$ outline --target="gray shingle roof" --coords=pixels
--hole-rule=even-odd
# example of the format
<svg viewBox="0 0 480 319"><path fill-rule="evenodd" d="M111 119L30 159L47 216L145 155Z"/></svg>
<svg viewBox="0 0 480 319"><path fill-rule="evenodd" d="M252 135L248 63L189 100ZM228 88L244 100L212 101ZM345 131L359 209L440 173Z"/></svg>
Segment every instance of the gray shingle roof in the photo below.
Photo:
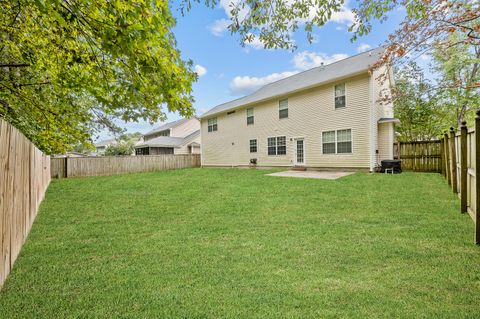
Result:
<svg viewBox="0 0 480 319"><path fill-rule="evenodd" d="M324 66L318 67L302 72L296 74L275 82L265 85L253 93L244 97L218 105L214 107L202 115L201 118L209 117L213 115L249 105L255 103L284 95L306 89L354 75L367 72L370 66L378 61L385 49L383 46Z"/></svg>
<svg viewBox="0 0 480 319"><path fill-rule="evenodd" d="M192 140L200 134L200 130L197 130L186 137L184 138L180 137L160 136L149 140L134 146L135 148L152 147L179 147L187 143Z"/></svg>
<svg viewBox="0 0 480 319"><path fill-rule="evenodd" d="M103 140L98 142L94 144L96 148L97 147L105 147L111 144L115 144L117 143L116 139L106 139L108 140Z"/></svg>
<svg viewBox="0 0 480 319"><path fill-rule="evenodd" d="M184 138L184 144L189 142L193 140L199 136L200 134L200 130L198 130L190 134Z"/></svg>
<svg viewBox="0 0 480 319"><path fill-rule="evenodd" d="M157 132L168 130L184 123L190 119L184 118L182 118L182 119L168 123L165 124L148 132L145 134L143 135L149 135L153 134Z"/></svg>

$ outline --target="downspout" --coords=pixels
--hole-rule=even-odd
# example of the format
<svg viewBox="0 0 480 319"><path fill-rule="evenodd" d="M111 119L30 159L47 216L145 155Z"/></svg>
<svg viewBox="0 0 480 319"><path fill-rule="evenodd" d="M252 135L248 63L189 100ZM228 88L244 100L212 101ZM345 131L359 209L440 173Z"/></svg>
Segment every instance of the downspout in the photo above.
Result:
<svg viewBox="0 0 480 319"><path fill-rule="evenodd" d="M200 119L200 167L203 167L203 158L204 140L202 136L203 129L202 125L203 119Z"/></svg>
<svg viewBox="0 0 480 319"><path fill-rule="evenodd" d="M373 172L375 167L376 148L377 148L376 142L377 138L376 133L376 117L374 97L375 96L374 91L374 87L373 83L374 79L374 74L372 70L372 74L370 76L370 132L370 172Z"/></svg>

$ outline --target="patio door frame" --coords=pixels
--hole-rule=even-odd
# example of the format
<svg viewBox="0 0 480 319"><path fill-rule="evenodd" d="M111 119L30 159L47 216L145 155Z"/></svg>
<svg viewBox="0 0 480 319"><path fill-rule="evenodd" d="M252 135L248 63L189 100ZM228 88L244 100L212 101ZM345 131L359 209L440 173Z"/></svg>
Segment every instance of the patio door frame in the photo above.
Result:
<svg viewBox="0 0 480 319"><path fill-rule="evenodd" d="M293 137L294 145L294 157L293 161L295 166L305 166L306 164L306 151L305 138L303 137L295 137L294 139ZM303 162L299 163L298 161L297 152L297 141L298 141L301 140L303 141Z"/></svg>

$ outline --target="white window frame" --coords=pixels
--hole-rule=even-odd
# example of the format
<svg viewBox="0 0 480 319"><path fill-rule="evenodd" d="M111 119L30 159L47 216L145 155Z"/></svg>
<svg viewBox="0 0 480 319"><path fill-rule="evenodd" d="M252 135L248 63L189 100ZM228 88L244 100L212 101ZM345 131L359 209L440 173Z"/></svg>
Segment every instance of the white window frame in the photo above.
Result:
<svg viewBox="0 0 480 319"><path fill-rule="evenodd" d="M307 151L306 140L305 136L296 136L298 137L293 137L292 139L294 143L294 163L296 160L297 153L296 155L297 150L297 146L296 142L298 139L302 139L303 141L303 147L304 153L303 151L304 160L302 164L299 166L306 166L307 164Z"/></svg>
<svg viewBox="0 0 480 319"><path fill-rule="evenodd" d="M347 98L346 100L347 92L347 83L345 82L341 83L338 83L333 86L333 93L334 91L333 98L333 106L334 110L346 109L347 107ZM336 108L336 104L335 101L336 95L336 91L335 87L338 85L339 85L343 84L344 86L345 105L345 106Z"/></svg>
<svg viewBox="0 0 480 319"><path fill-rule="evenodd" d="M326 156L331 155L353 155L354 145L353 141L354 139L353 129L349 128L339 128L341 129L336 129L326 130L321 132L321 145L322 149L321 150L321 154ZM338 131L342 131L343 130L350 130L350 134L351 152L347 153L338 153ZM323 151L323 133L329 132L333 132L331 131L335 132L335 153L329 153L325 154Z"/></svg>
<svg viewBox="0 0 480 319"><path fill-rule="evenodd" d="M279 120L286 119L290 118L289 117L289 103L288 98L286 98L278 100L278 112ZM287 116L285 117L280 117L280 112L283 110L287 110ZM282 101L286 101L287 107L283 109L280 108L281 103Z"/></svg>
<svg viewBox="0 0 480 319"><path fill-rule="evenodd" d="M258 139L256 138L251 138L253 139L249 139L249 152L250 154L254 153L258 153ZM255 152L252 152L251 149L252 148L251 141L255 141ZM267 151L268 153L268 150Z"/></svg>
<svg viewBox="0 0 480 319"><path fill-rule="evenodd" d="M336 130L336 135L335 133L336 141L336 154L342 155L345 154L352 154L353 152L353 136L352 129L350 128L346 129L340 129ZM338 142L339 144L338 137L338 132L341 131L347 131L349 130L350 132L350 142L349 140L351 147L350 152L345 152L339 153L338 150ZM345 142L346 141L342 142L345 143Z"/></svg>
<svg viewBox="0 0 480 319"><path fill-rule="evenodd" d="M218 131L218 121L217 117L213 117L215 118L209 118L207 121L207 132L210 133ZM215 121L215 123L212 123L211 125L210 121ZM212 129L209 128L212 127Z"/></svg>
<svg viewBox="0 0 480 319"><path fill-rule="evenodd" d="M287 139L286 135L282 135L278 136L271 136L267 137L267 154L269 156L286 156L288 152L287 151ZM278 138L281 138L279 137L284 137L285 139L285 154L278 154L278 149L279 147L278 142ZM269 148L269 141L268 141L270 138L274 138L275 140L275 154L269 154L268 150Z"/></svg>
<svg viewBox="0 0 480 319"><path fill-rule="evenodd" d="M322 131L321 134L321 148L322 146L321 154L324 155L335 155L336 153L336 130L329 130L325 131ZM334 146L335 150L334 153L324 153L324 135L322 134L327 133L331 133L329 132L334 132Z"/></svg>
<svg viewBox="0 0 480 319"><path fill-rule="evenodd" d="M252 106L251 108L247 108L246 110L247 126L252 125L254 125L255 122L254 109ZM250 116L248 115L248 111L250 110L252 111L252 115ZM252 123L248 123L248 119L251 117L252 119Z"/></svg>

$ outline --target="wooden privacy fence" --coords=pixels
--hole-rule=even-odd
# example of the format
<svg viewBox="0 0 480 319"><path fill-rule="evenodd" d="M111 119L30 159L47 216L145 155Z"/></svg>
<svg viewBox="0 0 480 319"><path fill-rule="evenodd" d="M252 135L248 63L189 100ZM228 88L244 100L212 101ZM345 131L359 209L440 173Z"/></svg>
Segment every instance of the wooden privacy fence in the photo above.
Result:
<svg viewBox="0 0 480 319"><path fill-rule="evenodd" d="M187 155L148 155L126 156L79 157L57 158L51 158L51 177L72 177L95 176L157 171L175 169L194 167L200 167L200 154L189 154Z"/></svg>
<svg viewBox="0 0 480 319"><path fill-rule="evenodd" d="M15 261L28 234L50 181L50 158L37 149L31 142L16 129L0 118L0 259L0 288L10 272Z"/></svg>
<svg viewBox="0 0 480 319"><path fill-rule="evenodd" d="M442 165L441 150L442 148L440 140L434 140L430 141L418 141L394 143L394 157L401 160L402 170L426 172L440 172Z"/></svg>
<svg viewBox="0 0 480 319"><path fill-rule="evenodd" d="M475 243L480 245L480 183L477 183L476 175L476 168L480 166L480 133L480 109L475 120L475 127L472 129L468 129L464 121L458 133L452 127L449 133L445 133L440 142L441 148L441 157L444 164L441 168L441 174L446 178L454 193L457 193L460 198L461 205L460 209L461 213L468 213L474 222L475 228Z"/></svg>

